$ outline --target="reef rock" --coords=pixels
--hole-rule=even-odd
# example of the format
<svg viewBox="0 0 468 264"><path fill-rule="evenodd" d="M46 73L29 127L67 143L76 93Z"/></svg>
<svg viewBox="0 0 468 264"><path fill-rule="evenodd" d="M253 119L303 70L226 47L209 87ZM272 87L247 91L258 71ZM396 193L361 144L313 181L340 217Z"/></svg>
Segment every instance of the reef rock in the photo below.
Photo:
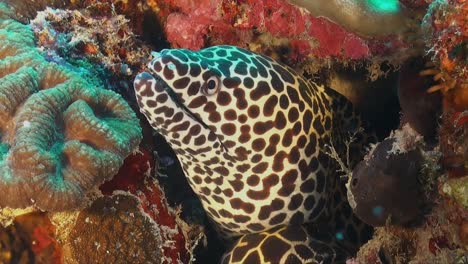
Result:
<svg viewBox="0 0 468 264"><path fill-rule="evenodd" d="M415 132L412 128L407 125L400 131L398 131L391 136L375 146L362 162L361 162L354 168L348 189L348 196L354 212L359 218L368 224L374 226L382 226L387 223L398 224L407 224L421 216L423 206L425 199L419 180L419 174L422 168L423 158L423 152L419 145L422 137Z"/></svg>
<svg viewBox="0 0 468 264"><path fill-rule="evenodd" d="M161 3L158 14L165 23L165 32L172 47L185 48L197 50L210 45L225 44L235 45L262 53L274 52L294 63L313 60L315 67L330 65L330 58L342 61L377 61L388 60L399 64L402 60L418 53L418 45L413 39L407 38L406 34L414 36L415 21L398 2L391 4L392 8L382 9L370 7L366 4L352 4L356 1L289 1L282 0L210 1L206 0L200 1L171 0ZM302 7L306 8L309 12L305 11Z"/></svg>
<svg viewBox="0 0 468 264"><path fill-rule="evenodd" d="M130 195L116 195L112 197L102 197L97 200L88 208L80 212L77 219L74 227L71 231L69 236L73 259L79 263L146 263L157 260L163 259L163 253L162 246L164 242L161 232L156 224L142 212L142 210L138 205L138 200L134 197Z"/></svg>

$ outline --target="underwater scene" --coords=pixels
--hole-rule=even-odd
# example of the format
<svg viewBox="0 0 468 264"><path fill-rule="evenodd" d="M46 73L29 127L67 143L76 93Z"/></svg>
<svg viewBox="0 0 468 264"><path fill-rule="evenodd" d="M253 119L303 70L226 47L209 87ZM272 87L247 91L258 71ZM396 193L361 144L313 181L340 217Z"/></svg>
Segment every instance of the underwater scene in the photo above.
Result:
<svg viewBox="0 0 468 264"><path fill-rule="evenodd" d="M468 264L468 0L45 0L0 0L0 264L32 263L51 264L111 263L204 264L232 263L261 264L341 263L350 264Z"/></svg>

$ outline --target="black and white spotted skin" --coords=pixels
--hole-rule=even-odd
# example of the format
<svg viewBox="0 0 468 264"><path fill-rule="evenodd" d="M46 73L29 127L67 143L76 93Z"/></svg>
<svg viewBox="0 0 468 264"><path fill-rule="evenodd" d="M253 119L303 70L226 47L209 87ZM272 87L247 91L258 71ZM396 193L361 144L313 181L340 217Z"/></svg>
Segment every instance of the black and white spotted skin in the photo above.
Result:
<svg viewBox="0 0 468 264"><path fill-rule="evenodd" d="M267 57L232 46L217 46L198 51L192 51L180 49L164 50L156 54L149 66L151 73L144 72L138 75L134 83L138 104L152 126L165 137L176 153L190 184L201 200L204 208L223 235L229 237L263 232L280 226L297 225L307 222L313 222L320 217L333 217L335 230L341 230L346 238L357 239L359 230L349 224L351 209L347 207L342 185L338 183L337 164L326 155L326 145L334 144L341 155L344 151L341 147L348 134L359 127L360 123L347 100L332 90L305 80L291 69ZM358 139L352 147L357 161L362 154L355 151L365 139L358 134Z"/></svg>

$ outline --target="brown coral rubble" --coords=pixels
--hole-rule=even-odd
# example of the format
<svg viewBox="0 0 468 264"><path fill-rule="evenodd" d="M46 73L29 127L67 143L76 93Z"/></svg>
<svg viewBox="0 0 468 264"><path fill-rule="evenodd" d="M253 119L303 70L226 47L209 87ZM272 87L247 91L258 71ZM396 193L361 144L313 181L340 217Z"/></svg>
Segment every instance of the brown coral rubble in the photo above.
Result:
<svg viewBox="0 0 468 264"><path fill-rule="evenodd" d="M79 263L146 263L163 259L163 253L162 246L164 242L158 226L146 215L138 205L138 200L134 197L130 195L118 195L111 197L102 197L95 201L92 206L80 212L75 225L70 234L70 244L72 251L73 258Z"/></svg>

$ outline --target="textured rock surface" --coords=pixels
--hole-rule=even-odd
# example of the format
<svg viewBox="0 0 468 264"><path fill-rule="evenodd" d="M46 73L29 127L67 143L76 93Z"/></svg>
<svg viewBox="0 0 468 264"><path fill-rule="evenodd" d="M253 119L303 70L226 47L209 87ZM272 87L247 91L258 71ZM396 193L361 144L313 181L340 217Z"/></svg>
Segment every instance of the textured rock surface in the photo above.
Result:
<svg viewBox="0 0 468 264"><path fill-rule="evenodd" d="M142 213L142 209L138 205L138 201L135 197L128 195L116 195L112 197L102 197L95 201L91 206L80 213L76 221L76 225L71 232L69 237L72 249L72 254L77 263L146 263L161 260L163 255L162 246L164 242L159 229L155 223L148 217Z"/></svg>
<svg viewBox="0 0 468 264"><path fill-rule="evenodd" d="M422 188L418 178L422 168L423 156L422 151L418 146L418 141L422 137L407 125L403 130L397 132L380 143L369 153L367 157L354 168L352 177L350 181L349 194L354 202L353 211L362 220L368 224L374 226L383 226L388 223L397 224L406 224L416 219L422 215L422 210L424 202L424 198Z"/></svg>
<svg viewBox="0 0 468 264"><path fill-rule="evenodd" d="M305 62L315 68L328 67L331 61L369 61L378 62L386 59L397 65L403 60L420 52L420 45L405 34L409 31L411 36L417 35L414 31L412 18L407 17L403 9L390 14L384 12L370 11L362 4L352 4L356 1L294 1L311 7L321 6L312 14L284 0L253 0L237 1L205 0L201 1L169 0L161 3L158 14L165 23L165 32L172 47L185 48L196 50L212 45L227 44L239 46L261 53L273 52L292 64Z"/></svg>
<svg viewBox="0 0 468 264"><path fill-rule="evenodd" d="M158 167L155 163L155 159L151 151L141 147L138 152L131 155L125 159L124 164L116 175L110 180L101 185L100 189L104 195L109 195L125 192L133 194L138 200L137 207L141 209L141 214L145 214L153 223L159 234L164 240L164 244L159 247L163 255L160 259L164 259L163 263L187 263L191 257L188 248L192 247L200 233L197 231L197 227L190 226L186 224L180 219L178 214L179 210L175 211L168 205L165 194L160 186L159 180L153 177ZM106 217L105 214L100 217ZM150 254L145 257L151 257Z"/></svg>
<svg viewBox="0 0 468 264"><path fill-rule="evenodd" d="M434 0L429 7L422 23L422 28L424 31L424 39L426 43L428 53L435 64L435 68L433 70L434 80L439 81L438 85L431 87L429 91L436 91L440 90L444 96L444 103L457 111L465 111L468 107L468 66L467 61L468 47L467 43L468 33L468 25L467 21L468 13L468 2L457 0Z"/></svg>
<svg viewBox="0 0 468 264"><path fill-rule="evenodd" d="M419 215L420 199L418 190L417 175L420 165L416 166L411 166L408 162L420 161L415 151L404 155L396 155L392 157L386 157L389 145L394 143L391 141L383 141L376 149L373 156L370 161L371 165L362 163L356 167L353 172L352 189L356 204L355 212L363 221L374 226L384 226L388 218L393 223L406 223Z"/></svg>
<svg viewBox="0 0 468 264"><path fill-rule="evenodd" d="M366 36L373 36L394 34L398 34L404 31L408 30L409 20L408 12L397 2L392 0L386 0L387 4L376 5L374 1L350 1L336 0L326 1L290 0L288 1L306 9L314 16L324 16L336 22L351 31Z"/></svg>

